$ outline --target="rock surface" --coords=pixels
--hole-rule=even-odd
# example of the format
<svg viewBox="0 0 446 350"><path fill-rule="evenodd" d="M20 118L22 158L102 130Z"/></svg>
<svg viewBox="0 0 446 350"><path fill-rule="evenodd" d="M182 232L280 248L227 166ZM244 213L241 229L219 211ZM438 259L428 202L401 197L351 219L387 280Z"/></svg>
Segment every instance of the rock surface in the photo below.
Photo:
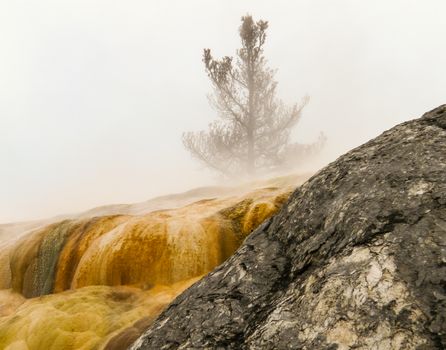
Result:
<svg viewBox="0 0 446 350"><path fill-rule="evenodd" d="M401 124L341 157L318 173L296 190L282 210L251 234L235 255L178 297L134 344L131 349L391 349L446 349L446 104L417 119Z"/></svg>

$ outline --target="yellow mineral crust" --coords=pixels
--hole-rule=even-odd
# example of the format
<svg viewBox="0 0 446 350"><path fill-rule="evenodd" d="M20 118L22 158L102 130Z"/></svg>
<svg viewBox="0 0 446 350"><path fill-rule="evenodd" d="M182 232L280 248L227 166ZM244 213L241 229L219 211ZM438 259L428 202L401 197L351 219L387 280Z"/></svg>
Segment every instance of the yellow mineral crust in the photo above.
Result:
<svg viewBox="0 0 446 350"><path fill-rule="evenodd" d="M79 262L87 249L94 241L117 226L126 221L129 217L116 215L112 216L96 217L89 220L83 220L84 222L78 229L73 232L60 253L55 277L54 292L59 292L65 290L70 289L72 280Z"/></svg>
<svg viewBox="0 0 446 350"><path fill-rule="evenodd" d="M254 191L241 197L232 196L228 198L202 200L178 209L155 211L142 216L117 215L78 220L65 220L34 231L6 247L0 253L0 260L2 264L0 285L4 288L11 288L29 298L92 285L107 285L111 286L126 285L145 288L160 284L165 285L174 283L207 273L228 258L238 247L246 236L265 219L275 213L287 195L282 189L268 188Z"/></svg>
<svg viewBox="0 0 446 350"><path fill-rule="evenodd" d="M0 317L0 349L11 350L15 349L26 350L43 349L47 350L100 349L104 347L109 340L140 320L147 322L152 321L172 299L197 280L192 279L172 286L159 286L146 291L136 288L124 286L115 287L103 286L91 286L30 299L15 301L20 305L15 311L7 316ZM9 302L20 297L9 291L0 293L0 303Z"/></svg>
<svg viewBox="0 0 446 350"><path fill-rule="evenodd" d="M138 337L141 333L173 298L195 281L231 256L250 232L279 209L295 185L282 185L287 182L281 179L279 187L268 187L219 198L205 198L180 208L159 210L139 215L110 215L78 219L69 219L48 225L0 242L0 349L104 349L109 350L125 348Z"/></svg>

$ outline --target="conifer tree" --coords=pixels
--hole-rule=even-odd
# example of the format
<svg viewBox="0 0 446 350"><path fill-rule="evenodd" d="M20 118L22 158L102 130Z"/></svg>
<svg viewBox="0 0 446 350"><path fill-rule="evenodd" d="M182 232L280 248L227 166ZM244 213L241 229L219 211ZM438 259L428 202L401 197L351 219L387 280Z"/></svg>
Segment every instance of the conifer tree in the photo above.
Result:
<svg viewBox="0 0 446 350"><path fill-rule="evenodd" d="M275 71L268 67L264 54L264 47L268 22L262 20L255 22L250 14L241 18L242 23L239 29L241 48L236 51L236 58L226 56L219 60L212 56L210 49L204 49L203 60L206 72L214 88L214 93L210 98L211 104L217 112L219 119L211 123L208 131L183 133L183 143L193 156L210 168L226 175L235 175L242 174L251 176L277 169L296 159L293 155L306 156L316 152L321 148L324 141L323 135L314 145L290 144L290 132L300 119L302 110L308 101L308 96L304 97L301 103L287 106L276 96L277 83L274 79Z"/></svg>

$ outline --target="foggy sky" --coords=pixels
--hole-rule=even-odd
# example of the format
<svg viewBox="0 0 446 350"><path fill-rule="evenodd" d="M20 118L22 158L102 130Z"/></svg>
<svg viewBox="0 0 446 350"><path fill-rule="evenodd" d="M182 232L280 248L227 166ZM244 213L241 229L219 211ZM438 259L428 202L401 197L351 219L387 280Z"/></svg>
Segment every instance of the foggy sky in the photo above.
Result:
<svg viewBox="0 0 446 350"><path fill-rule="evenodd" d="M444 24L446 1L389 0L385 1L297 0L281 1L241 0L201 1L183 0L173 1L47 0L35 1L1 0L0 8L0 222L40 218L83 210L98 205L141 201L154 196L212 183L213 177L187 154L181 143L182 131L205 129L216 115L208 104L206 95L212 91L201 61L203 48L210 47L215 56L233 55L239 44L238 31L241 16L249 12L256 19L267 19L270 24L265 50L271 68L277 68L278 94L289 104L309 93L311 99L294 134L295 140L311 143L321 131L329 138L323 159L329 161L400 122L417 117L426 111L446 102L446 28Z"/></svg>

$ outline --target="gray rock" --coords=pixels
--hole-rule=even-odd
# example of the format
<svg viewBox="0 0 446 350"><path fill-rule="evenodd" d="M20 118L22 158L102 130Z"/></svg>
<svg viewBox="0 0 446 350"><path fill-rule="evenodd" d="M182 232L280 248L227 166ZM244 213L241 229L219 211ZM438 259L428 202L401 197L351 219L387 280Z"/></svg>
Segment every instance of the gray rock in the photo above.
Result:
<svg viewBox="0 0 446 350"><path fill-rule="evenodd" d="M326 167L297 189L279 213L252 233L238 251L228 260L177 298L133 345L132 349L411 349L446 349L446 104L418 119L400 124L373 140L351 151Z"/></svg>

